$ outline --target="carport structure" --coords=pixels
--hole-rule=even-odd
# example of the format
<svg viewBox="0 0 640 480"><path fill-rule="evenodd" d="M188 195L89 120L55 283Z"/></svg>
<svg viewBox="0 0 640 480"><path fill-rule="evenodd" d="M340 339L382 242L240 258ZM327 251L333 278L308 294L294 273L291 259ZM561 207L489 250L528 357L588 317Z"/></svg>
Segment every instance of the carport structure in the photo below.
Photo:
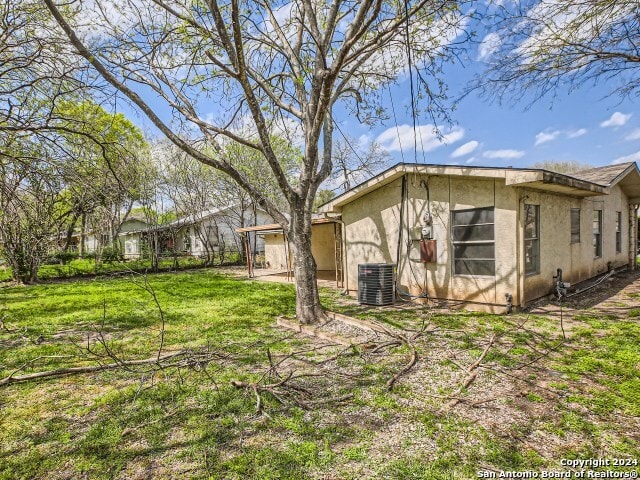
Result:
<svg viewBox="0 0 640 480"><path fill-rule="evenodd" d="M288 281L293 281L293 262L290 242L281 225L277 224L269 224L238 228L236 232L242 236L247 254L247 273L250 278L273 276L283 277ZM343 250L341 230L341 224L334 219L321 217L312 219L311 251L317 265L318 279L335 279L336 288L343 288L343 263L342 254ZM259 235L264 241L264 259L255 258L252 248L252 244Z"/></svg>

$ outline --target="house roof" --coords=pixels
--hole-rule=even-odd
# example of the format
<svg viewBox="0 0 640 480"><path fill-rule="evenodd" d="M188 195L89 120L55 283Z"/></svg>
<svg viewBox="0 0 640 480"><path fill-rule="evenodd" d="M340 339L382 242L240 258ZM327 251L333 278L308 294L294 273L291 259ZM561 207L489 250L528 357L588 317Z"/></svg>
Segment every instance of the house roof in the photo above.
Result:
<svg viewBox="0 0 640 480"><path fill-rule="evenodd" d="M261 225L238 228L236 228L236 232L238 233L257 232L261 234L282 233L284 228L279 224L267 224L265 225ZM331 223L336 223L336 220L330 218L322 217L312 218L312 225L324 224Z"/></svg>
<svg viewBox="0 0 640 480"><path fill-rule="evenodd" d="M322 213L340 212L343 206L361 197L374 190L390 183L406 174L421 174L431 176L462 176L489 179L504 179L506 186L521 187L578 197L585 197L609 194L612 186L620 182L623 189L633 203L640 203L640 172L633 161L632 163L595 168L578 174L562 174L542 169L482 167L477 166L471 167L430 164L416 164L400 163L375 176L324 204L319 208Z"/></svg>
<svg viewBox="0 0 640 480"><path fill-rule="evenodd" d="M617 180L630 168L636 163L633 162L594 168L570 174L574 177L583 180L607 186L611 186Z"/></svg>
<svg viewBox="0 0 640 480"><path fill-rule="evenodd" d="M240 207L237 204L227 205L228 206L217 207L206 210L189 215L185 217L180 218L174 221L167 224L167 227L177 227L197 223L201 221L215 216L234 209Z"/></svg>

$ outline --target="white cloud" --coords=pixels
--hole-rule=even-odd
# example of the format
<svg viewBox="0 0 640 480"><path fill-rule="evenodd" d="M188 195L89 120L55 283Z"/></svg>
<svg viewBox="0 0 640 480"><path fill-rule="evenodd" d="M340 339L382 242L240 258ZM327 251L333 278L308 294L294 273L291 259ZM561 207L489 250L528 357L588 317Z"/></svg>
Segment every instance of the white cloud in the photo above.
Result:
<svg viewBox="0 0 640 480"><path fill-rule="evenodd" d="M471 164L477 161L476 157L472 157L465 161L467 162L464 163L468 164Z"/></svg>
<svg viewBox="0 0 640 480"><path fill-rule="evenodd" d="M535 146L537 146L554 140L562 133L559 129L554 131L547 131L538 133L535 138Z"/></svg>
<svg viewBox="0 0 640 480"><path fill-rule="evenodd" d="M586 134L588 129L582 128L578 129L572 130L547 130L540 132L536 135L534 145L538 146L551 141L555 140L562 135L569 139L577 138Z"/></svg>
<svg viewBox="0 0 640 480"><path fill-rule="evenodd" d="M491 32L484 37L480 44L478 48L478 60L480 61L489 59L499 48L501 44L501 39L499 34L495 32Z"/></svg>
<svg viewBox="0 0 640 480"><path fill-rule="evenodd" d="M460 140L464 137L464 129L457 127L452 128L448 132L442 131L442 137L437 136L435 126L430 124L416 126L415 139L414 138L414 131L412 126L405 124L396 127L390 127L379 135L376 139L386 150L390 151L413 150L415 142L417 145L417 150L426 152L431 151L446 144L454 143Z"/></svg>
<svg viewBox="0 0 640 480"><path fill-rule="evenodd" d="M509 149L503 149L499 150L490 150L483 153L483 158L496 159L514 159L521 158L525 153L524 151Z"/></svg>
<svg viewBox="0 0 640 480"><path fill-rule="evenodd" d="M576 138L584 135L589 132L588 131L588 130L584 128L568 131L566 133L568 138Z"/></svg>
<svg viewBox="0 0 640 480"><path fill-rule="evenodd" d="M632 154L625 156L620 157L616 159L611 163L614 165L624 163L632 162L636 162L640 161L640 151L639 151Z"/></svg>
<svg viewBox="0 0 640 480"><path fill-rule="evenodd" d="M626 139L625 140L629 141L640 140L640 128L634 130L624 137Z"/></svg>
<svg viewBox="0 0 640 480"><path fill-rule="evenodd" d="M368 146L371 142L373 138L371 134L363 134L358 137L358 146L364 148Z"/></svg>
<svg viewBox="0 0 640 480"><path fill-rule="evenodd" d="M462 156L467 155L473 152L479 145L478 141L473 140L466 143L457 148L451 155L451 158L456 158Z"/></svg>
<svg viewBox="0 0 640 480"><path fill-rule="evenodd" d="M600 123L600 126L604 128L612 127L616 127L625 125L630 118L631 118L632 114L624 114L620 112L614 112L610 118Z"/></svg>

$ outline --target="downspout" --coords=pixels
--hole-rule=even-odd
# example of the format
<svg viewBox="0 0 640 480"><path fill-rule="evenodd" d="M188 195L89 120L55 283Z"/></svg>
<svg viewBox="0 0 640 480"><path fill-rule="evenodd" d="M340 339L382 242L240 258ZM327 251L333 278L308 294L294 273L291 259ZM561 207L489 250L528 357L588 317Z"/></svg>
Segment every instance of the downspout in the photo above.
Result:
<svg viewBox="0 0 640 480"><path fill-rule="evenodd" d="M637 261L636 261L638 241L637 234L638 223L637 218L637 211L638 205L636 204L629 203L629 213L628 252L628 266L629 270L633 271L637 270Z"/></svg>
<svg viewBox="0 0 640 480"><path fill-rule="evenodd" d="M522 204L528 197L528 195L522 195L523 191L519 189L519 198L517 206L516 215L516 271L517 281L516 285L517 305L522 308L525 304L524 293L524 279L522 266L523 256L523 240L524 230L521 224L522 217L521 216Z"/></svg>
<svg viewBox="0 0 640 480"><path fill-rule="evenodd" d="M406 173L402 176L401 191L400 214L400 220L397 245L396 265L395 289L397 293L398 288L398 284L400 276L400 264L401 258L400 258L404 225L404 215L405 201L407 185Z"/></svg>

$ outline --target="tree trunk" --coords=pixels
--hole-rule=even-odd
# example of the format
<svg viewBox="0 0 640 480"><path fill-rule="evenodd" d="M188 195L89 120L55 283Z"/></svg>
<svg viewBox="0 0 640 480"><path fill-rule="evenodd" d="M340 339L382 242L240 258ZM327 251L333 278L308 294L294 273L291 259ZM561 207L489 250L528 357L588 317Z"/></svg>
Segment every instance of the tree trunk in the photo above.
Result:
<svg viewBox="0 0 640 480"><path fill-rule="evenodd" d="M159 270L159 235L155 230L152 235L151 262L151 270L156 274Z"/></svg>
<svg viewBox="0 0 640 480"><path fill-rule="evenodd" d="M86 246L86 222L87 220L86 213L83 213L81 219L81 227L79 247L79 258L84 258L85 254Z"/></svg>
<svg viewBox="0 0 640 480"><path fill-rule="evenodd" d="M320 303L317 282L317 272L316 263L311 252L311 213L295 212L295 207L292 211L290 227L290 237L292 241L294 278L296 291L296 317L301 324L311 324L325 319L325 314Z"/></svg>
<svg viewBox="0 0 640 480"><path fill-rule="evenodd" d="M70 246L73 234L77 221L79 217L79 213L74 213L66 232L65 241L62 251L65 255L66 254Z"/></svg>

